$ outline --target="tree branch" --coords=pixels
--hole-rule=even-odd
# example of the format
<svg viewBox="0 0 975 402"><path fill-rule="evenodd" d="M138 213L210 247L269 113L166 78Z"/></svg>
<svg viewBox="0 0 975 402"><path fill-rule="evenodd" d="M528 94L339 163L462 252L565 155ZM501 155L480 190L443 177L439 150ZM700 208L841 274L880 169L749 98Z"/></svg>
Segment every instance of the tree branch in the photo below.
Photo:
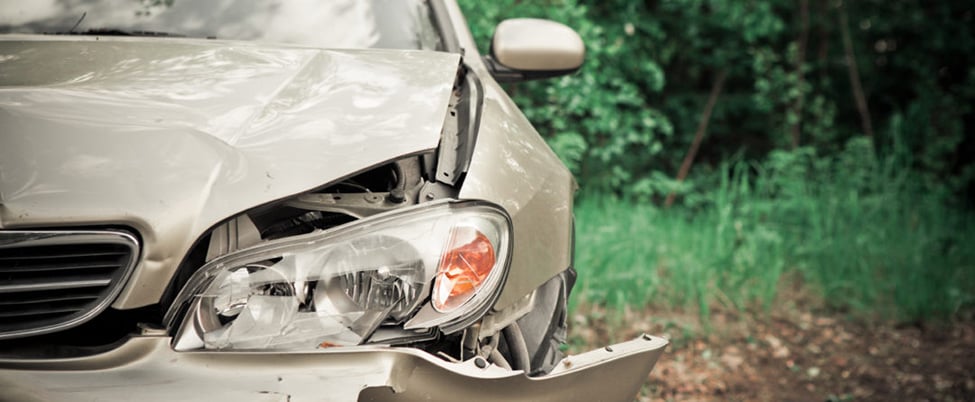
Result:
<svg viewBox="0 0 975 402"><path fill-rule="evenodd" d="M679 182L683 182L687 176L706 133L710 118L717 100L722 90L727 74L727 70L722 70L718 74L715 80L707 102L703 111L693 140L679 170L676 180ZM673 191L666 196L665 207L669 208L673 203L676 195Z"/></svg>

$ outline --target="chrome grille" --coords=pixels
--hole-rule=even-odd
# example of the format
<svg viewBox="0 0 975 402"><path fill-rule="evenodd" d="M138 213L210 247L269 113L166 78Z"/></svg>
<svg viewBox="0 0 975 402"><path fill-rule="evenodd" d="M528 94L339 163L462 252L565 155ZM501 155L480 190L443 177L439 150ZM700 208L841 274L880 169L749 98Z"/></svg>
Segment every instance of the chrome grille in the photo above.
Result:
<svg viewBox="0 0 975 402"><path fill-rule="evenodd" d="M138 241L126 232L106 231L0 231L0 339L20 337L57 331L78 325L96 316L114 300L134 266L138 256Z"/></svg>

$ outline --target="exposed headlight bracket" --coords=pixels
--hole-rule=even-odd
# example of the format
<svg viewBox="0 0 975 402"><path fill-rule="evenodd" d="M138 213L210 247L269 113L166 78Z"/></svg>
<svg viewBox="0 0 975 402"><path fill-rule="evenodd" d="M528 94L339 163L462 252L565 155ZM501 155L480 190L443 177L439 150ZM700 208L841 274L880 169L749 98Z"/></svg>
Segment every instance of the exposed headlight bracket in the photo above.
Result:
<svg viewBox="0 0 975 402"><path fill-rule="evenodd" d="M460 183L469 166L473 151L479 125L480 109L483 101L482 96L481 84L475 75L468 72L465 66L461 65L458 71L458 76L448 108L438 150L435 180L439 182L454 186Z"/></svg>
<svg viewBox="0 0 975 402"><path fill-rule="evenodd" d="M374 191L367 188L359 192L339 192L334 189L327 189L322 192L309 193L300 195L284 203L285 206L308 210L339 213L345 214L357 218L363 218L400 208L404 206L416 204L424 182L420 176L420 158L410 157L395 161L392 165L396 180L395 187L386 191ZM357 185L351 182L345 187L352 187Z"/></svg>

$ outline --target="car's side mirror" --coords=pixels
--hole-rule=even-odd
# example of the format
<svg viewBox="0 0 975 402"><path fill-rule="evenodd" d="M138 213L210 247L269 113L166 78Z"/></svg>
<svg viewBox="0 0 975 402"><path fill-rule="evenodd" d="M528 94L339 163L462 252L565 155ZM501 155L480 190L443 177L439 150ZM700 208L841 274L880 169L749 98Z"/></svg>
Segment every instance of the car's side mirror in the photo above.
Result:
<svg viewBox="0 0 975 402"><path fill-rule="evenodd" d="M560 23L541 19L509 19L503 21L496 27L491 46L490 55L484 58L487 65L496 80L506 82L520 81L553 77L572 73L579 69L583 63L585 55L585 46L579 35L572 29Z"/></svg>

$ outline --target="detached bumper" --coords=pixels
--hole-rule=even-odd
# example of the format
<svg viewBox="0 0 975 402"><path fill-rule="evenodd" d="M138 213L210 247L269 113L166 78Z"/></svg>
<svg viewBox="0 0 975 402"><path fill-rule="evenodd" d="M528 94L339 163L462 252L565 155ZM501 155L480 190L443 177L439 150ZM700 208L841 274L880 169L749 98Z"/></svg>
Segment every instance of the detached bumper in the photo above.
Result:
<svg viewBox="0 0 975 402"><path fill-rule="evenodd" d="M134 337L110 352L83 358L40 360L0 360L0 400L23 401L101 401L128 400L140 402L194 400L221 401L377 401L394 400L495 401L499 400L564 401L631 401L668 342L661 338L646 336L564 359L548 376L529 378L520 371L508 371L492 365L480 369L473 360L459 363L447 362L415 349L371 346L296 353L232 352L176 352L171 349L169 336Z"/></svg>

